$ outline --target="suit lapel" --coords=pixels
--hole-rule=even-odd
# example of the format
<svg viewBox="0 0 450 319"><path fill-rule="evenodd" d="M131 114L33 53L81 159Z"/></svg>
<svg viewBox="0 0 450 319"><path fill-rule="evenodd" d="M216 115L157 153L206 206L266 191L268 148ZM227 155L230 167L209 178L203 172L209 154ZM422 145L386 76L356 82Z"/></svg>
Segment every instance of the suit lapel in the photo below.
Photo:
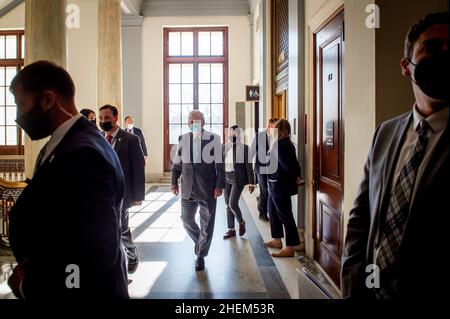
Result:
<svg viewBox="0 0 450 319"><path fill-rule="evenodd" d="M424 193L421 191L429 187L435 177L440 171L443 165L448 162L448 159L450 155L449 145L450 135L450 129L448 124L445 130L433 151L433 155L431 156L430 160L424 170L421 178L418 185L415 190L412 196L412 200L411 207L413 207L422 193Z"/></svg>
<svg viewBox="0 0 450 319"><path fill-rule="evenodd" d="M123 143L124 131L121 131L123 130L119 128L114 145L114 150L115 150L117 154L121 148Z"/></svg>
<svg viewBox="0 0 450 319"><path fill-rule="evenodd" d="M392 179L394 174L395 166L397 162L400 152L401 148L401 144L409 127L410 121L411 123L413 116L411 111L408 115L403 118L397 126L393 139L387 152L383 175L383 178L380 207L379 206L379 211L384 212L387 207L390 196Z"/></svg>

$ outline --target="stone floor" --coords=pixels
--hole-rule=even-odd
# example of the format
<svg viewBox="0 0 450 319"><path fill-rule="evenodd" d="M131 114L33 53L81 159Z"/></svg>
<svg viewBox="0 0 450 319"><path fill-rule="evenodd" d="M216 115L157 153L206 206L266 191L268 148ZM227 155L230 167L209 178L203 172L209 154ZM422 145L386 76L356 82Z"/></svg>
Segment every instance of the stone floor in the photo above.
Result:
<svg viewBox="0 0 450 319"><path fill-rule="evenodd" d="M296 258L280 259L276 260L270 256L270 252L263 245L263 240L271 239L269 224L258 219L255 197L245 192L240 204L247 227L247 233L243 236L224 241L222 237L226 230L226 214L223 196L218 200L214 236L209 255L206 259L206 268L204 272L195 272L194 267L195 263L194 244L184 231L180 216L180 200L171 194L167 185L148 185L146 199L140 207L133 208L130 214L130 225L135 241L138 246L141 262L136 272L128 277L132 280L129 289L131 298L176 299L218 298L241 299L278 299L298 298L298 279L297 270L299 263ZM0 299L12 297L9 289L6 284L7 274L13 260L11 257L0 257Z"/></svg>

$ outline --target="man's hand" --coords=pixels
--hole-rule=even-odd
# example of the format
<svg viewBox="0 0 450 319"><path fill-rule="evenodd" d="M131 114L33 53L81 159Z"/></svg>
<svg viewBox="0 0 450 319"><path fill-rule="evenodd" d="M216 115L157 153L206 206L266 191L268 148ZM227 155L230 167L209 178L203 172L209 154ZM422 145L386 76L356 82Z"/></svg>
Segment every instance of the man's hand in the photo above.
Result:
<svg viewBox="0 0 450 319"><path fill-rule="evenodd" d="M172 185L171 188L172 193L176 196L180 195L179 194L179 186L177 185Z"/></svg>
<svg viewBox="0 0 450 319"><path fill-rule="evenodd" d="M143 201L135 201L133 204L133 206L138 206L142 205Z"/></svg>
<svg viewBox="0 0 450 319"><path fill-rule="evenodd" d="M15 296L20 299L25 299L25 298L22 294L21 289L20 287L25 277L25 273L24 266L22 263L17 265L14 269L12 274L8 280L8 284L10 287Z"/></svg>
<svg viewBox="0 0 450 319"><path fill-rule="evenodd" d="M148 162L148 156L144 156L144 166L146 166Z"/></svg>
<svg viewBox="0 0 450 319"><path fill-rule="evenodd" d="M298 187L299 186L301 186L305 184L306 182L306 181L299 177L297 180Z"/></svg>
<svg viewBox="0 0 450 319"><path fill-rule="evenodd" d="M254 186L249 186L248 190L249 188L249 193L252 194L254 192L255 188Z"/></svg>
<svg viewBox="0 0 450 319"><path fill-rule="evenodd" d="M216 199L222 195L222 191L224 191L220 188L215 188L214 193L214 195L215 199Z"/></svg>

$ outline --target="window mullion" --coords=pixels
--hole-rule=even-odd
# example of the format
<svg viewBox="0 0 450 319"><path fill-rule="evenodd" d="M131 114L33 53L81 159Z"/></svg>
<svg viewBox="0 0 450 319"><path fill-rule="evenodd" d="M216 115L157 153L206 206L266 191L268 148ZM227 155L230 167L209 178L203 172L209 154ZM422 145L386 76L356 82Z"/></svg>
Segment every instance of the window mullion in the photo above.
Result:
<svg viewBox="0 0 450 319"><path fill-rule="evenodd" d="M199 77L198 70L199 66L198 62L194 62L194 109L198 110L199 108Z"/></svg>

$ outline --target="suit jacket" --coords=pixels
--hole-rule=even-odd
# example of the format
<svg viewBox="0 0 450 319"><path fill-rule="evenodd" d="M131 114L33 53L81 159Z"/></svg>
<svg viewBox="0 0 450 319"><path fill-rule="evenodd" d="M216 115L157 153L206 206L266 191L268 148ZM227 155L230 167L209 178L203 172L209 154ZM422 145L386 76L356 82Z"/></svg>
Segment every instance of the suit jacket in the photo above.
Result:
<svg viewBox="0 0 450 319"><path fill-rule="evenodd" d="M99 130L82 116L72 127L38 170L10 212L10 241L13 252L18 262L25 262L26 275L22 286L26 298L128 298L126 267L123 252L121 248L121 231L120 222L122 200L124 192L124 178L118 158ZM70 264L79 266L80 289L70 289L66 288L66 280L69 275L65 270Z"/></svg>
<svg viewBox="0 0 450 319"><path fill-rule="evenodd" d="M137 201L141 201L145 199L145 166L144 157L138 136L129 133L122 129L119 129L114 146L116 152L122 167L125 179L124 209L131 207L133 202Z"/></svg>
<svg viewBox="0 0 450 319"><path fill-rule="evenodd" d="M297 159L295 147L289 138L287 138L276 141L270 153L270 160L271 164L270 166L277 170L269 175L269 188L270 196L275 197L291 196L298 193L298 186L297 181L298 177L301 177L301 172L300 165ZM277 165L272 165L274 161Z"/></svg>
<svg viewBox="0 0 450 319"><path fill-rule="evenodd" d="M249 148L247 144L237 143L233 149L234 169L236 180L237 185L242 186L251 184L255 184L254 172L252 163L249 160ZM223 162L225 163L226 154L231 148L231 144L223 144Z"/></svg>
<svg viewBox="0 0 450 319"><path fill-rule="evenodd" d="M409 112L382 124L377 128L364 170L363 178L350 215L342 263L342 291L345 298L364 298L371 295L365 284L367 275L365 271L367 265L374 263L374 254L375 244L381 237L380 225L384 225L385 217L390 198L392 178L405 135L412 118L412 112ZM448 284L447 276L438 273L439 279L420 265L423 258L438 258L446 248L443 244L448 241L444 237L449 225L442 220L449 211L448 196L448 182L450 178L450 159L449 155L450 131L448 125L433 153L431 160L427 165L423 175L412 196L411 208L400 249L398 270L399 278L398 298L433 298L442 296L438 287L445 286L444 281Z"/></svg>
<svg viewBox="0 0 450 319"><path fill-rule="evenodd" d="M173 165L172 172L172 185L177 185L181 176L181 197L188 200L192 195L195 199L208 201L214 199L214 190L217 188L225 189L224 167L222 157L222 146L220 136L207 131L203 131L201 144L202 154L203 154L201 163L193 163L193 133L188 133L180 136L176 154Z"/></svg>
<svg viewBox="0 0 450 319"><path fill-rule="evenodd" d="M258 172L258 169L261 167L267 166L269 162L268 154L270 147L270 143L268 135L266 130L265 130L258 133L254 138L251 145L250 150L250 154L249 158L255 161L255 171Z"/></svg>
<svg viewBox="0 0 450 319"><path fill-rule="evenodd" d="M148 156L147 147L146 148L146 143L142 130L138 128L134 127L133 130L133 134L139 137L140 141L140 142L144 156Z"/></svg>

